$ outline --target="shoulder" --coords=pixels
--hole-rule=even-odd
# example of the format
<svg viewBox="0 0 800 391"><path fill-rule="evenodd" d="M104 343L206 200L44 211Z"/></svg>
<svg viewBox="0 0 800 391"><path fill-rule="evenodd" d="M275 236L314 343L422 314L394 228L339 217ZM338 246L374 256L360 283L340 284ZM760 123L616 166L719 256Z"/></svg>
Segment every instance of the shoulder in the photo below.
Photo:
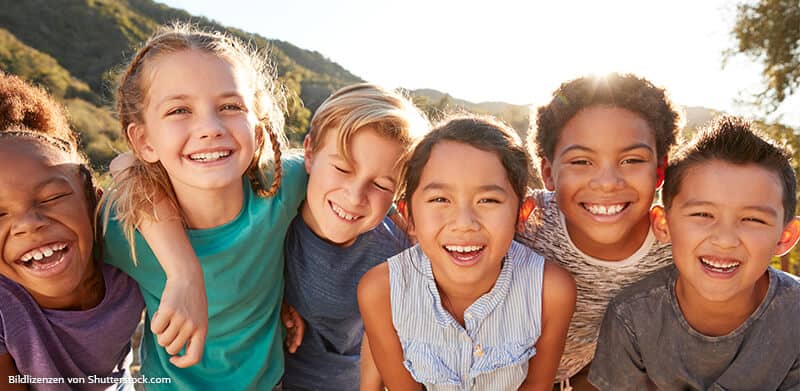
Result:
<svg viewBox="0 0 800 391"><path fill-rule="evenodd" d="M643 279L621 289L617 295L610 300L609 307L618 308L641 305L648 308L652 304L656 304L652 301L662 301L668 298L671 294L669 285L674 282L678 272L674 265L669 265L658 270Z"/></svg>
<svg viewBox="0 0 800 391"><path fill-rule="evenodd" d="M359 304L362 309L362 313L364 308L375 308L390 303L390 273L388 263L384 262L372 268L363 275L358 284L357 293Z"/></svg>
<svg viewBox="0 0 800 391"><path fill-rule="evenodd" d="M565 306L570 308L574 308L576 297L576 286L573 278L571 274L554 262L545 261L543 273L542 290L542 302L555 303L560 306Z"/></svg>
<svg viewBox="0 0 800 391"><path fill-rule="evenodd" d="M768 272L772 275L774 280L776 283L776 296L780 299L782 297L794 304L794 308L800 313L800 306L796 304L800 301L800 277L769 267Z"/></svg>
<svg viewBox="0 0 800 391"><path fill-rule="evenodd" d="M26 309L39 311L39 307L30 294L21 286L12 280L4 276L0 275L0 325L5 324L7 316L13 319L21 315L17 313L21 310Z"/></svg>

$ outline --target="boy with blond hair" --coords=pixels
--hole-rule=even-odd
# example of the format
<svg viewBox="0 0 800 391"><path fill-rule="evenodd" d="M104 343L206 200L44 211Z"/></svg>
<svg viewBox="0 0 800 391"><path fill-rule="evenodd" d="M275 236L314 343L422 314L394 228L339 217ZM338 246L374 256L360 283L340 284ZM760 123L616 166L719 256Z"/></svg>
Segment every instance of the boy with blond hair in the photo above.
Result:
<svg viewBox="0 0 800 391"><path fill-rule="evenodd" d="M663 192L664 207L655 206L650 214L653 229L660 242L671 242L674 264L625 289L610 302L602 325L595 359L588 379L601 390L657 388L663 390L707 389L712 390L797 390L800 384L800 282L798 278L770 267L771 257L789 252L800 236L800 220L794 216L797 184L788 150L752 130L749 123L735 117L725 117L715 122L676 153L667 168Z"/></svg>

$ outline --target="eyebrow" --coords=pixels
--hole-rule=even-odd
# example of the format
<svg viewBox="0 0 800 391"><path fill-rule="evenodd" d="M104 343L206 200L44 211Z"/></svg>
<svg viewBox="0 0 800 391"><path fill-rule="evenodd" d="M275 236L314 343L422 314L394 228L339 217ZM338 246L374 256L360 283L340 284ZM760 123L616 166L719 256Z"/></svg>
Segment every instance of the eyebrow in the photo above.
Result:
<svg viewBox="0 0 800 391"><path fill-rule="evenodd" d="M175 100L187 100L190 96L186 94L177 94L175 95L171 95L166 97L160 101L156 107L160 106L167 102ZM219 98L230 98L228 97L244 98L238 92L234 91L230 91L221 94L216 97Z"/></svg>
<svg viewBox="0 0 800 391"><path fill-rule="evenodd" d="M423 187L421 191L438 190L447 190L453 187L452 186L438 182L432 182ZM484 192L492 191L506 193L506 191L503 187L493 184L488 185L483 185L478 188L479 191Z"/></svg>
<svg viewBox="0 0 800 391"><path fill-rule="evenodd" d="M751 206L746 206L742 209L750 210L754 210L778 218L778 213L776 209L772 207L759 205L749 205ZM697 200L690 199L680 205L680 209L695 207L710 206L715 206L713 202Z"/></svg>
<svg viewBox="0 0 800 391"><path fill-rule="evenodd" d="M576 150L586 152L595 152L594 150L588 147L578 144L573 144L564 149L559 156L562 156L571 151ZM622 149L621 152L629 152L629 151L642 148L652 152L653 148L648 144L640 142L639 143L635 143L628 146Z"/></svg>

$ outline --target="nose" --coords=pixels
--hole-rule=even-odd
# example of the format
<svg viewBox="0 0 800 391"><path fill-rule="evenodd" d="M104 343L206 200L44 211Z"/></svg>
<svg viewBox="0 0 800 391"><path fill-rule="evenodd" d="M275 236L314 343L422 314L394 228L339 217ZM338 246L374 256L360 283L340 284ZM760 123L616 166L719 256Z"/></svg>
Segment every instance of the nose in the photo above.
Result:
<svg viewBox="0 0 800 391"><path fill-rule="evenodd" d="M594 190L606 191L611 191L616 190L624 186L624 181L617 167L609 165L605 167L600 168L596 175L590 180L590 188Z"/></svg>
<svg viewBox="0 0 800 391"><path fill-rule="evenodd" d="M452 226L453 230L458 231L477 231L480 227L474 208L470 205L462 205L455 210L455 214Z"/></svg>
<svg viewBox="0 0 800 391"><path fill-rule="evenodd" d="M12 225L10 233L14 236L21 236L37 232L46 227L48 223L48 219L44 216L35 208L31 208L18 218Z"/></svg>
<svg viewBox="0 0 800 391"><path fill-rule="evenodd" d="M718 248L734 248L740 244L739 236L735 224L720 221L712 227L711 236L711 243Z"/></svg>
<svg viewBox="0 0 800 391"><path fill-rule="evenodd" d="M216 112L212 112L205 115L200 115L196 127L196 134L202 139L212 139L221 137L225 134L226 130L222 120Z"/></svg>
<svg viewBox="0 0 800 391"><path fill-rule="evenodd" d="M347 198L348 202L352 205L360 205L365 203L366 196L368 183L363 183L359 181L354 181L348 186L347 191Z"/></svg>

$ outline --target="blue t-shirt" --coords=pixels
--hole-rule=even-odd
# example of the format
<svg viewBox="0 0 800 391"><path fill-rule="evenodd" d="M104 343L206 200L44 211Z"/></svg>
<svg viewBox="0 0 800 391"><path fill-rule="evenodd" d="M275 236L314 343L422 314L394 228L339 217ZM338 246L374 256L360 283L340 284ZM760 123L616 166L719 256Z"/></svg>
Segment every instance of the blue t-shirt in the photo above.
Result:
<svg viewBox="0 0 800 391"><path fill-rule="evenodd" d="M357 302L357 283L366 271L410 246L407 236L387 217L376 228L359 236L353 244L347 247L333 245L315 236L299 214L293 221L286 238L286 301L296 309L306 322L306 329L302 343L294 354L286 354L286 372L283 386L313 390L358 390L360 371L360 349L363 332L363 324Z"/></svg>
<svg viewBox="0 0 800 391"><path fill-rule="evenodd" d="M305 195L307 176L300 156L291 156L282 160L283 171L282 182L275 196L263 198L255 195L247 179L243 177L244 199L243 208L235 219L224 225L209 229L186 231L203 269L208 302L209 327L205 348L201 362L188 368L178 368L169 363L170 356L157 342L157 338L150 330L150 321L159 304L166 277L151 249L137 232L135 240L138 266L134 266L127 242L117 220L109 219L105 241L108 262L118 267L133 277L139 284L145 300L147 311L141 350L142 372L146 377L170 377L173 383L167 385L147 384L149 390L158 388L187 390L216 389L242 390L247 389L268 390L278 383L283 373L282 331L279 318L279 312L282 299L284 259L283 244L287 229Z"/></svg>

